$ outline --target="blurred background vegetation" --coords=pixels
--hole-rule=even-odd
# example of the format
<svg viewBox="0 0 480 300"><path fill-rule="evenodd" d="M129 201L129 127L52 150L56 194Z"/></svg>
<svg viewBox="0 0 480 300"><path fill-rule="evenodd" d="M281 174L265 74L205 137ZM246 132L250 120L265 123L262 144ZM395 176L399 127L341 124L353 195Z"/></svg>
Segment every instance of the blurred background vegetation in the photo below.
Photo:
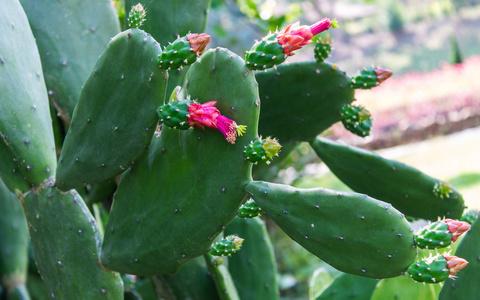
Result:
<svg viewBox="0 0 480 300"><path fill-rule="evenodd" d="M207 31L212 37L211 47L219 46L228 48L242 56L252 46L252 41L296 21L309 26L323 17L335 18L339 21L340 29L330 30L333 42L334 51L327 61L336 65L351 75L365 67L376 65L392 70L395 75L381 86L372 90L356 92L357 102L367 107L375 118L371 137L362 140L340 127L335 127L323 134L347 143L373 149L385 157L398 160L414 166L432 176L448 181L462 192L469 208L480 208L480 133L480 50L480 0L342 0L213 0ZM319 291L338 275L337 271L322 262L291 240L270 221L269 228L275 244L283 299L307 299L312 291ZM340 190L349 190L321 162L307 144L301 144L278 169L279 173L275 181L305 188L324 187ZM290 62L313 60L313 44L289 58Z"/></svg>

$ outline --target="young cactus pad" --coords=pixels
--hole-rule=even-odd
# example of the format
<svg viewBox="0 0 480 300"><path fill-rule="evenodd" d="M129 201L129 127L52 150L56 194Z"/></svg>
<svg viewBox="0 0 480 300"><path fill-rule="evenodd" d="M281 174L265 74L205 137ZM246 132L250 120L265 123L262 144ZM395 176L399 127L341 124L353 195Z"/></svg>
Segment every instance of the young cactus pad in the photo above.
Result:
<svg viewBox="0 0 480 300"><path fill-rule="evenodd" d="M386 159L370 151L332 141L328 139L317 137L315 141L310 144L320 158L338 178L353 190L390 203L403 213L409 216L435 221L440 217L446 217L454 219L460 218L464 209L464 202L462 197L456 190L452 190L451 196L440 198L433 193L433 188L439 180L431 177L414 168L393 160Z"/></svg>
<svg viewBox="0 0 480 300"><path fill-rule="evenodd" d="M248 126L248 131L233 144L226 143L223 136L214 131L195 128L191 130L177 130L164 126L160 137L153 138L148 151L123 175L118 187L106 227L101 259L103 264L109 268L131 274L152 275L174 273L188 260L208 252L214 239L235 216L240 206L248 197L243 187L251 180L252 164L244 159L241 154L245 145L257 136L257 126L259 111L257 86L252 72L245 67L243 60L233 53L225 49L214 49L206 52L201 61L192 65L187 75L188 80L186 91L192 98L206 101L215 100L219 110L230 118ZM150 234L153 227L157 229L155 235ZM196 234L191 234L194 227Z"/></svg>
<svg viewBox="0 0 480 300"><path fill-rule="evenodd" d="M137 5L132 6L130 11L128 15L128 24L130 28L138 28L143 25L144 21L146 21L146 11L142 4L138 3Z"/></svg>
<svg viewBox="0 0 480 300"><path fill-rule="evenodd" d="M262 134L278 138L283 144L292 141L311 141L319 134L341 119L339 112L341 107L354 101L354 89L350 88L349 79L344 72L340 70L334 65L324 63L320 64L316 62L302 62L279 66L276 70L272 69L265 72L259 72L255 74L259 87L262 110L260 117L259 130Z"/></svg>
<svg viewBox="0 0 480 300"><path fill-rule="evenodd" d="M371 68L366 68L358 73L358 74L352 77L350 82L353 88L358 89L370 89L380 84L384 81L391 77L392 72L386 69L381 68L377 67L369 67Z"/></svg>
<svg viewBox="0 0 480 300"><path fill-rule="evenodd" d="M371 113L367 109L362 106L358 106L347 104L341 107L340 113L342 118L342 123L346 129L360 137L365 137L370 134L370 130L372 126L372 122Z"/></svg>
<svg viewBox="0 0 480 300"><path fill-rule="evenodd" d="M375 278L393 277L402 274L414 260L417 252L413 239L413 230L402 214L389 204L361 194L341 192L321 188L313 189L300 189L285 185L254 181L247 185L246 189L265 212L286 234L309 251L340 271L356 275Z"/></svg>
<svg viewBox="0 0 480 300"><path fill-rule="evenodd" d="M264 139L259 138L255 140L250 142L247 146L245 146L244 154L244 158L254 163L261 162L265 162L269 165L273 159L273 157L278 156L278 152L281 150L281 146L277 140L268 137Z"/></svg>
<svg viewBox="0 0 480 300"><path fill-rule="evenodd" d="M254 218L258 216L262 215L263 211L262 210L256 203L253 199L249 199L246 203L242 204L243 205L239 208L238 217L246 219L247 218Z"/></svg>
<svg viewBox="0 0 480 300"><path fill-rule="evenodd" d="M157 66L156 61L160 48L157 42L144 31L134 28L123 32L114 37L98 60L84 86L65 140L59 160L59 166L56 176L58 189L65 190L81 187L88 183L101 182L125 171L145 149L148 145L154 132L158 118L155 110L164 102L166 83L165 77L166 72Z"/></svg>
<svg viewBox="0 0 480 300"><path fill-rule="evenodd" d="M0 11L0 69L0 88L1 92L0 109L0 138L10 153L9 157L0 157L0 163L12 157L19 171L30 185L39 185L55 173L56 165L55 147L47 93L38 50L27 18L18 0L12 1L3 1ZM16 177L13 181L20 179L10 171L0 176Z"/></svg>
<svg viewBox="0 0 480 300"><path fill-rule="evenodd" d="M230 235L215 243L212 247L209 253L212 255L217 256L229 256L239 251L240 250L243 243L244 239L236 235Z"/></svg>
<svg viewBox="0 0 480 300"><path fill-rule="evenodd" d="M314 55L317 62L321 63L326 59L327 59L332 51L332 41L330 35L326 33L318 39L317 43L314 50Z"/></svg>

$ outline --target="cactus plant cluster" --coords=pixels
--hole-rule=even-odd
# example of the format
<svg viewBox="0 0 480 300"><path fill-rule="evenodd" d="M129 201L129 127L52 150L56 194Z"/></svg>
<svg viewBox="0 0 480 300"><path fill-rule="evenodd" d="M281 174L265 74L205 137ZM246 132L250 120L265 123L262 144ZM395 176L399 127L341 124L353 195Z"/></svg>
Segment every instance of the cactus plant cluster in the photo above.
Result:
<svg viewBox="0 0 480 300"><path fill-rule="evenodd" d="M355 89L373 88L392 75L383 68L370 68L351 78L336 65L325 62L331 50L331 37L320 38L312 62L281 64L310 42L313 36L339 25L326 17L311 26L291 25L256 42L243 58L225 48L206 49L211 37L203 32L210 1L145 1L144 5L126 1L129 28L121 32L116 13L109 0L62 1L2 0L0 14L0 88L2 92L0 104L0 298L13 299L124 299L279 299L277 269L264 218L270 218L294 241L336 269L369 280L409 275L416 280L434 284L450 278L469 263L464 259L446 253L420 261L419 248L436 249L450 245L471 226L460 220L464 209L463 197L451 186L410 167L366 151L317 136L340 120L348 130L366 137L372 122L368 110L353 105ZM308 142L322 160L353 192L340 192L323 188L303 189L261 180L258 170L278 163L298 142ZM416 234L406 217L439 220ZM461 246L478 242L478 235L466 234L458 248L470 260L473 255ZM474 223L475 212L464 218ZM346 276L342 282L356 281ZM161 13L164 19L154 20Z"/></svg>

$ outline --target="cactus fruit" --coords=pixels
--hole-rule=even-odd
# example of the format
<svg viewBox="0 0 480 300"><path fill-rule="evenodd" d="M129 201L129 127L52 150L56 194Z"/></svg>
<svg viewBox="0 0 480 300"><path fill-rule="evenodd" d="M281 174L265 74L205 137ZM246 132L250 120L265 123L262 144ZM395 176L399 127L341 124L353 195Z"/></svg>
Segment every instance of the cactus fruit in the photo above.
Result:
<svg viewBox="0 0 480 300"><path fill-rule="evenodd" d="M439 283L444 281L449 278L454 276L457 272L465 267L469 263L464 259L460 258L456 256L452 256L447 254L433 256L418 262L416 262L409 266L407 272L411 278L417 281L427 283Z"/></svg>
<svg viewBox="0 0 480 300"><path fill-rule="evenodd" d="M367 109L362 106L358 106L349 104L347 104L341 107L340 112L342 119L342 123L346 129L355 134L361 137L365 137L370 134L370 130L372 126L372 122L371 113Z"/></svg>
<svg viewBox="0 0 480 300"><path fill-rule="evenodd" d="M186 99L182 100L172 101L158 108L158 114L162 123L175 129L187 129L191 127L197 127L201 129L208 127L213 129L217 129L225 136L226 140L232 144L234 144L237 137L243 135L246 130L246 126L240 125L219 113L221 112L215 107L217 101L211 101L201 104L197 102Z"/></svg>
<svg viewBox="0 0 480 300"><path fill-rule="evenodd" d="M165 71L158 67L156 59L160 50L158 43L150 36L142 30L133 28L123 32L114 37L98 60L92 72L86 81L79 100L59 158L59 166L56 176L57 185L59 189L64 190L81 187L88 183L96 183L109 179L126 170L140 155L148 145L155 130L158 119L155 110L164 103L166 83L165 76ZM105 145L105 151L98 151L98 145Z"/></svg>
<svg viewBox="0 0 480 300"><path fill-rule="evenodd" d="M318 63L322 63L324 60L328 58L332 51L332 41L330 35L327 33L319 37L319 38L315 47L314 52L314 56L316 60Z"/></svg>
<svg viewBox="0 0 480 300"><path fill-rule="evenodd" d="M459 220L460 221L468 222L471 226L477 220L480 215L480 210L476 209L470 209L465 212Z"/></svg>
<svg viewBox="0 0 480 300"><path fill-rule="evenodd" d="M266 162L266 164L270 164L274 157L278 155L279 150L280 152L281 146L277 140L268 137L265 139L259 138L255 140L250 142L247 146L245 146L244 154L244 158L256 164L258 161Z"/></svg>
<svg viewBox="0 0 480 300"><path fill-rule="evenodd" d="M352 77L350 82L352 87L356 89L370 89L380 84L392 76L393 73L389 70L377 67L370 67L366 68L356 75Z"/></svg>
<svg viewBox="0 0 480 300"><path fill-rule="evenodd" d="M323 138L318 137L315 141L310 144L320 158L339 179L356 192L367 194L372 197L388 202L407 216L427 219L435 221L440 217L446 217L454 219L460 218L464 209L464 202L462 196L453 188L448 198L438 198L432 191L434 186L439 180L431 177L414 168L393 160L386 159L373 152L356 147L346 145Z"/></svg>
<svg viewBox="0 0 480 300"><path fill-rule="evenodd" d="M123 298L123 284L119 274L101 268L98 262L98 258L102 241L97 223L84 203L82 198L74 190L64 193L57 190L54 186L54 182L48 182L43 186L30 192L22 198L29 227L30 235L38 268L46 286L49 294L52 298L66 299L74 295L76 299L109 299L114 300Z"/></svg>
<svg viewBox="0 0 480 300"><path fill-rule="evenodd" d="M335 28L339 27L336 20L331 21L327 18L325 18L310 26L300 26L299 23L291 24L282 31L270 34L261 40L253 45L250 51L247 51L245 59L247 67L253 70L264 70L278 65L284 62L288 56L294 55L293 51L297 50L310 43L312 37L322 32L327 30L331 27Z"/></svg>
<svg viewBox="0 0 480 300"><path fill-rule="evenodd" d="M246 219L247 218L254 218L258 216L262 215L263 211L253 199L249 199L246 203L242 204L243 205L239 208L238 217Z"/></svg>
<svg viewBox="0 0 480 300"><path fill-rule="evenodd" d="M276 137L284 144L293 141L311 141L319 134L342 119L339 113L341 106L354 102L354 89L350 88L349 78L343 71L339 70L337 66L325 63L320 64L315 61L311 62L291 63L278 66L276 70L272 69L265 72L259 72L255 74L259 87L262 110L259 123L259 130L263 135Z"/></svg>
<svg viewBox="0 0 480 300"><path fill-rule="evenodd" d="M142 4L138 3L137 5L132 6L128 16L128 26L131 28L137 28L141 27L146 20L146 13L145 9Z"/></svg>
<svg viewBox="0 0 480 300"><path fill-rule="evenodd" d="M2 1L2 8L0 12L0 33L0 79L1 100L0 105L0 139L3 144L2 148L6 146L10 155L0 158L10 165L9 159L13 159L19 171L29 185L38 186L44 181L55 173L56 165L55 146L50 116L48 98L43 76L41 63L36 43L26 16L18 0ZM20 176L12 173L13 169L0 176L17 177L11 181L20 180ZM11 179L3 179L8 183Z"/></svg>
<svg viewBox="0 0 480 300"><path fill-rule="evenodd" d="M182 37L178 37L174 42L165 47L158 57L158 62L160 66L165 69L177 69L191 64L196 61L198 56L202 55L206 47L210 40L210 36L204 33L196 34L198 33L192 33Z"/></svg>
<svg viewBox="0 0 480 300"><path fill-rule="evenodd" d="M461 240L455 252L455 255L461 257L470 262L466 268L460 272L454 278L450 278L445 281L443 288L439 296L439 300L456 299L477 299L480 292L479 278L480 270L480 255L479 251L480 247L480 221L477 219L470 229Z"/></svg>
<svg viewBox="0 0 480 300"><path fill-rule="evenodd" d="M375 278L384 278L397 276L404 272L414 260L417 252L413 240L413 230L402 214L387 203L356 193L342 193L322 188L312 189L300 189L285 185L253 181L246 186L246 190L271 219L290 237L309 251L340 271L356 275ZM348 220L348 222L339 222L339 220Z"/></svg>
<svg viewBox="0 0 480 300"><path fill-rule="evenodd" d="M110 0L88 0L76 1L72 0L52 1L20 0L28 17L39 51L44 75L50 101L56 108L60 117L66 124L70 124L75 106L80 96L82 88L94 65L99 55L103 52L109 41L113 36L120 32L120 26L117 14Z"/></svg>
<svg viewBox="0 0 480 300"><path fill-rule="evenodd" d="M445 219L428 225L423 228L416 233L415 237L415 241L418 247L426 249L432 249L443 248L448 246L457 240L459 236L460 236L470 228L470 224L466 222L451 220L453 219Z"/></svg>
<svg viewBox="0 0 480 300"><path fill-rule="evenodd" d="M210 251L212 241L235 216L240 206L248 197L243 187L251 180L252 163L246 161L241 154L244 145L257 136L257 127L259 108L256 103L258 96L258 89L252 72L246 68L242 59L226 49L218 48L206 52L201 61L194 64L189 69L185 91L192 98L201 101L217 101L217 108L228 117L248 126L247 132L232 145L225 143L224 137L212 131L195 128L191 130L176 130L165 126L158 138L154 136L147 152L127 171L123 174L116 192L106 227L101 259L103 264L108 268L131 274L152 275L175 273L186 261ZM156 235L151 234L151 228L157 228ZM192 235L192 225L196 228ZM229 85L221 84L230 81Z"/></svg>
<svg viewBox="0 0 480 300"><path fill-rule="evenodd" d="M212 255L217 256L230 256L230 255L235 253L240 250L243 243L244 239L239 237L235 235L230 235L215 243L212 247L209 253Z"/></svg>
<svg viewBox="0 0 480 300"><path fill-rule="evenodd" d="M259 218L242 219L237 217L228 225L224 232L226 234L237 234L246 239L242 245L242 249L235 254L228 258L228 268L232 277L238 292L241 299L262 299L275 300L279 299L279 289L277 279L277 269L273 246L270 240L265 223Z"/></svg>

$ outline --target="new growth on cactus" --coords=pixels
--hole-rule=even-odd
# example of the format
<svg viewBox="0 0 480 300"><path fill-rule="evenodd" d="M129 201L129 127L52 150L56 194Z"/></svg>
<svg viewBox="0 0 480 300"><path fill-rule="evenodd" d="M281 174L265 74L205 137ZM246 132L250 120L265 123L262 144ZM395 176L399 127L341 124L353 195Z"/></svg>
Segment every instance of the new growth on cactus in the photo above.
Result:
<svg viewBox="0 0 480 300"><path fill-rule="evenodd" d="M352 77L350 82L352 87L356 89L370 89L381 84L383 82L392 76L393 72L389 70L377 67L370 67L363 70L358 74Z"/></svg>
<svg viewBox="0 0 480 300"><path fill-rule="evenodd" d="M244 154L244 158L256 164L260 161L266 162L266 164L270 164L274 156L278 156L278 152L281 150L281 146L277 140L267 137L266 139L258 138L257 140L249 142L249 145L245 146Z"/></svg>
<svg viewBox="0 0 480 300"><path fill-rule="evenodd" d="M466 222L458 221L450 219L445 219L430 224L421 229L415 236L415 241L418 247L426 249L432 249L443 248L448 246L457 240L459 236L466 232L470 228L470 224Z"/></svg>
<svg viewBox="0 0 480 300"><path fill-rule="evenodd" d="M128 24L130 28L138 28L143 25L144 21L146 21L146 11L142 4L138 3L137 5L133 6L132 7L129 13L128 20Z"/></svg>
<svg viewBox="0 0 480 300"><path fill-rule="evenodd" d="M373 120L372 121L371 114L367 109L362 106L358 106L349 104L345 104L340 110L340 112L342 119L342 123L346 129L355 134L361 137L365 137L369 135Z"/></svg>
<svg viewBox="0 0 480 300"><path fill-rule="evenodd" d="M176 100L159 107L157 111L161 122L170 127L177 129L186 129L194 127L197 127L203 130L207 127L214 129L218 129L225 137L229 143L234 144L238 135L242 135L246 130L246 126L239 125L234 121L220 114L220 112L215 106L217 102L215 101L210 101L202 104L188 99Z"/></svg>
<svg viewBox="0 0 480 300"><path fill-rule="evenodd" d="M262 70L273 67L285 61L287 57L295 54L294 51L299 49L306 45L310 44L312 37L322 32L327 30L331 27L338 28L338 24L336 20L331 20L327 18L323 18L318 22L310 26L302 25L300 27L299 22L289 25L283 30L268 35L260 41L255 43L252 47L250 51L247 51L245 59L247 67L253 70Z"/></svg>
<svg viewBox="0 0 480 300"><path fill-rule="evenodd" d="M205 33L190 33L185 36L179 37L172 43L165 47L157 59L160 66L165 69L178 69L191 64L196 61L197 57L203 54L206 47L210 41L210 36Z"/></svg>
<svg viewBox="0 0 480 300"><path fill-rule="evenodd" d="M316 61L320 63L327 59L331 53L332 49L332 41L330 36L327 32L326 34L322 35L318 40L314 50L314 54Z"/></svg>
<svg viewBox="0 0 480 300"><path fill-rule="evenodd" d="M415 262L408 268L407 272L411 278L417 281L427 283L439 283L445 281L445 280L454 276L462 269L467 266L468 263L465 259L454 256L447 254L432 256L425 259L419 262Z"/></svg>
<svg viewBox="0 0 480 300"><path fill-rule="evenodd" d="M246 219L249 218L254 218L263 214L263 211L253 199L250 199L239 208L238 217Z"/></svg>
<svg viewBox="0 0 480 300"><path fill-rule="evenodd" d="M216 256L230 256L230 255L239 251L243 243L244 239L239 237L235 235L229 235L223 239L213 245L211 249L210 254Z"/></svg>

